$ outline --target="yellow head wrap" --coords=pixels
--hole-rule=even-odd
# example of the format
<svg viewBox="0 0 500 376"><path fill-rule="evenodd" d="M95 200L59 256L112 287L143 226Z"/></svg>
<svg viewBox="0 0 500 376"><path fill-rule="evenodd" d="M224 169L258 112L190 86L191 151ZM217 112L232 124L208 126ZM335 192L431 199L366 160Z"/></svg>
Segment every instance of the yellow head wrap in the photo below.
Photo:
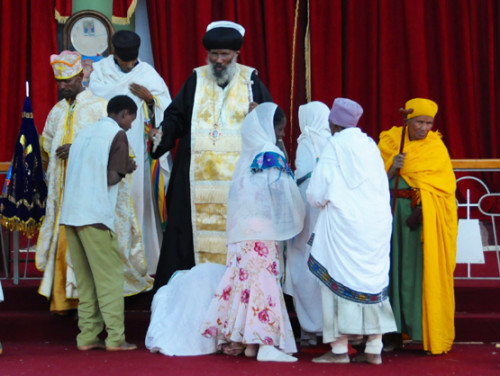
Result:
<svg viewBox="0 0 500 376"><path fill-rule="evenodd" d="M413 112L407 115L407 119L410 119L419 116L423 115L428 116L434 118L438 110L438 105L433 101L428 99L422 98L414 98L408 101L407 101L405 105L405 109L413 108Z"/></svg>

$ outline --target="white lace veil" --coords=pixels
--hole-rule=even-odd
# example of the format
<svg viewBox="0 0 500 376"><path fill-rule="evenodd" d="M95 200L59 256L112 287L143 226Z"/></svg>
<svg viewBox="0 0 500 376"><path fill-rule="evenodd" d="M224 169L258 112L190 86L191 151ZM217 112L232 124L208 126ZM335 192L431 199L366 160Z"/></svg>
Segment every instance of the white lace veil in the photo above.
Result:
<svg viewBox="0 0 500 376"><path fill-rule="evenodd" d="M242 127L242 149L240 158L236 166L229 192L227 219L227 243L233 243L248 240L288 240L300 232L303 226L305 210L299 191L293 178L290 174L277 168L268 168L255 173L251 172L251 165L257 155L266 152L271 152L284 156L276 145L273 120L278 105L272 103L264 103L259 105L245 117Z"/></svg>

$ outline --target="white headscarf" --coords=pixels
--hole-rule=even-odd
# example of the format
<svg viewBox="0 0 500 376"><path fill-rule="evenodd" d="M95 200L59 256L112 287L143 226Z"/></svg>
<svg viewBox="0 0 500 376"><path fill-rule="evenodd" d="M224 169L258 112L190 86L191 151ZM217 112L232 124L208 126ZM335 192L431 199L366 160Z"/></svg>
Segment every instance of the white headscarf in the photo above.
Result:
<svg viewBox="0 0 500 376"><path fill-rule="evenodd" d="M298 142L295 165L296 167L296 178L298 179L312 171L321 152L326 144L326 142L332 135L329 126L328 118L330 111L327 105L318 101L314 101L300 106L298 114L301 133L297 141Z"/></svg>
<svg viewBox="0 0 500 376"><path fill-rule="evenodd" d="M312 102L299 106L299 123L301 134L296 142L300 143L307 140L311 143L316 155L318 156L325 144L328 138L332 136L329 126L328 118L330 110L326 104L318 101L312 101Z"/></svg>
<svg viewBox="0 0 500 376"><path fill-rule="evenodd" d="M227 243L233 243L248 240L287 240L299 233L302 229L305 210L299 191L292 176L288 173L277 168L269 168L253 173L250 168L255 157L261 153L272 152L284 157L279 148L275 145L276 139L273 120L277 105L273 103L264 103L259 105L245 117L242 127L242 149L239 161L236 166L229 192L227 220Z"/></svg>

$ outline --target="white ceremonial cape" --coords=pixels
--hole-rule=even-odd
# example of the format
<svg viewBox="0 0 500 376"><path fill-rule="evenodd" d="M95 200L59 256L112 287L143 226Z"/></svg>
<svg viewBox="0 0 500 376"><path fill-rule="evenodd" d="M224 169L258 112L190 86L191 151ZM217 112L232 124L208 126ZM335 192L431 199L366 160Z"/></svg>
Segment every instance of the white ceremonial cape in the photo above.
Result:
<svg viewBox="0 0 500 376"><path fill-rule="evenodd" d="M338 132L329 139L321 154L319 162L314 170L306 193L308 201L312 206L322 208L315 228L311 255L324 267L331 278L353 290L365 293L378 294L388 286L390 261L389 257L392 226L388 180L378 147L372 139L355 127Z"/></svg>
<svg viewBox="0 0 500 376"><path fill-rule="evenodd" d="M162 240L162 232L157 205L152 190L150 165L145 134L145 123L149 118L147 107L144 101L131 93L129 89L130 84L135 83L146 87L154 97L155 102L154 111L154 120L157 128L163 120L163 115L165 110L171 102L169 91L162 78L149 63L139 61L132 71L127 73L122 72L111 55L93 64L93 70L90 76L89 87L95 94L108 100L117 95L127 95L135 101L138 107L137 116L127 134L129 142L135 156L137 167L132 176L132 196L135 212L142 235L149 274L155 274ZM166 190L170 173L170 153L166 153L159 159L164 177L164 185Z"/></svg>
<svg viewBox="0 0 500 376"><path fill-rule="evenodd" d="M298 141L295 164L295 177L298 184L302 199L306 204L306 213L304 221L304 227L300 234L287 242L286 255L285 281L283 285L283 291L293 297L294 305L301 327L304 331L312 333L321 333L323 324L321 305L321 296L318 279L310 271L307 264L310 253L310 247L307 243L314 229L320 210L309 205L306 198L306 191L310 181L310 176L328 139L332 137L328 120L330 109L323 103L314 101L299 107L299 124L301 131Z"/></svg>

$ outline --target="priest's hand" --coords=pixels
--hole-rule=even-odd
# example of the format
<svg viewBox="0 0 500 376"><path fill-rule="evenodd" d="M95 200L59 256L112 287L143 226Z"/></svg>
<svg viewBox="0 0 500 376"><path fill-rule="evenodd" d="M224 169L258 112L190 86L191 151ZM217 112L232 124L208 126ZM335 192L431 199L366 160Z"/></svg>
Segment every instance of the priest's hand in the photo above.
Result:
<svg viewBox="0 0 500 376"><path fill-rule="evenodd" d="M247 112L250 112L259 105L258 104L257 102L250 102L249 107L249 111Z"/></svg>
<svg viewBox="0 0 500 376"><path fill-rule="evenodd" d="M149 130L148 135L148 141L152 142L153 140L154 142L155 137L161 137L162 132L160 128L153 128ZM159 136L157 136L155 135L159 134Z"/></svg>
<svg viewBox="0 0 500 376"><path fill-rule="evenodd" d="M154 98L150 91L145 87L141 85L134 83L133 83L128 86L131 92L131 93L143 100L148 104L150 104L154 103Z"/></svg>
<svg viewBox="0 0 500 376"><path fill-rule="evenodd" d="M61 159L64 160L66 160L67 159L69 155L69 151L71 146L72 145L68 143L61 146L56 149L56 156Z"/></svg>

